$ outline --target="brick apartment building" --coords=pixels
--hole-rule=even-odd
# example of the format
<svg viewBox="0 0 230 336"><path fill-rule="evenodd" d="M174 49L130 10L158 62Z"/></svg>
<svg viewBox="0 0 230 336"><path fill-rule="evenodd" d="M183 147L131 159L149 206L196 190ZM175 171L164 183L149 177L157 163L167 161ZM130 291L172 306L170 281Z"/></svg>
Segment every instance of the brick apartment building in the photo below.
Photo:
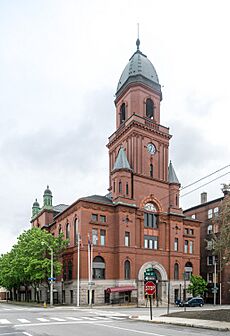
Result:
<svg viewBox="0 0 230 336"><path fill-rule="evenodd" d="M213 302L224 304L230 304L230 264L225 264L220 255L215 255L212 246L213 233L218 235L219 230L219 226L216 224L215 219L218 215L221 203L225 197L229 197L230 191L229 186L225 185L222 190L224 194L224 196L207 202L207 195L206 191L201 194L201 203L198 205L185 210L184 214L192 218L197 219L201 222L201 233L200 231L201 239L200 248L201 264L200 262L201 270L201 275L208 283L208 290L205 294L206 302L211 303L215 303ZM216 301L214 298L213 288L218 287L216 294Z"/></svg>
<svg viewBox="0 0 230 336"><path fill-rule="evenodd" d="M146 269L153 268L157 279L157 297L160 302L166 302L169 288L171 303L177 298L183 298L184 284L184 274L187 280L191 273L200 274L200 221L185 216L179 205L179 190L180 184L168 156L170 138L169 129L160 124L160 105L162 98L161 88L156 70L150 61L139 49L140 43L139 38L136 43L137 48L123 71L118 83L115 100L116 112L116 130L109 138L108 146L109 156L109 193L105 196L96 195L80 198L69 206L64 205L52 206L52 194L48 186L44 193L42 209L36 199L32 209L32 227L46 228L55 235L62 231L70 241L69 246L63 256L63 275L55 282L56 300L75 305L78 299L81 305L89 303L89 281L92 288L93 302L97 304L108 303L115 299L127 301L136 301L140 304L145 304L144 283L144 273ZM89 238L92 244L92 283L89 276ZM81 244L77 244L80 236Z"/></svg>

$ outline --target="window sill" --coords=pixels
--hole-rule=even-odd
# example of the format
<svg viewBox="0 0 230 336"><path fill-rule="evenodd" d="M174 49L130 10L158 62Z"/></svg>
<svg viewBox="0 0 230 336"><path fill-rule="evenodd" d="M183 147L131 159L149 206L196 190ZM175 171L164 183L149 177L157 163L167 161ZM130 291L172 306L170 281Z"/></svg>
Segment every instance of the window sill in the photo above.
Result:
<svg viewBox="0 0 230 336"><path fill-rule="evenodd" d="M90 222L88 223L95 225L108 226L108 223L106 222L102 222L90 220Z"/></svg>

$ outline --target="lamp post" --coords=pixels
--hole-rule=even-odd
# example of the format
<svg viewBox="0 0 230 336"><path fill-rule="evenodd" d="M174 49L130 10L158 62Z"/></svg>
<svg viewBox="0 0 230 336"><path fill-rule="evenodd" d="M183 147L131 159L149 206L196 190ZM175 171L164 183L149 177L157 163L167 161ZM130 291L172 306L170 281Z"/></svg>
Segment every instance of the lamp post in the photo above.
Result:
<svg viewBox="0 0 230 336"><path fill-rule="evenodd" d="M217 269L216 268L217 264L216 263L216 259L214 259L214 286L213 290L214 296L214 305L216 305L216 295L217 291L216 280L216 273Z"/></svg>
<svg viewBox="0 0 230 336"><path fill-rule="evenodd" d="M78 261L77 266L77 305L79 308L80 304L80 240L79 233L77 233L77 246L78 244L77 248L78 252L77 257Z"/></svg>
<svg viewBox="0 0 230 336"><path fill-rule="evenodd" d="M53 266L53 249L49 246L47 242L43 241L42 244L42 245L46 245L50 251L51 258L51 262L50 279L50 307L54 306L53 305L53 283L54 279L53 274L54 267Z"/></svg>

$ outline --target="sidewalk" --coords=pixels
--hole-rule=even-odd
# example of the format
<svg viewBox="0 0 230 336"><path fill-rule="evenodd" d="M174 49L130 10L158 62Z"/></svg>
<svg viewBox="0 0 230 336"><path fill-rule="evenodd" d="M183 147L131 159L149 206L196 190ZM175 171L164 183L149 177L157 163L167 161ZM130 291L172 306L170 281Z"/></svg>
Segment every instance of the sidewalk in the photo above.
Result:
<svg viewBox="0 0 230 336"><path fill-rule="evenodd" d="M175 317L157 316L153 316L153 320L150 320L150 317L144 316L136 316L132 315L134 316L130 316L130 319L136 320L153 323L157 323L170 324L183 326L199 328L215 330L222 331L229 331L230 329L230 322L216 321L206 320L182 318Z"/></svg>

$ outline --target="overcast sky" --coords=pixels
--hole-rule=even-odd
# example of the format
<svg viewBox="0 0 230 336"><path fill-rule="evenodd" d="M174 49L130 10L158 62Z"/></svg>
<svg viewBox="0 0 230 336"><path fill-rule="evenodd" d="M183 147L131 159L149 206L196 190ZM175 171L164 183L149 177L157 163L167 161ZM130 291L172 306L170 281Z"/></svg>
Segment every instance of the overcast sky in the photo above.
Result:
<svg viewBox="0 0 230 336"><path fill-rule="evenodd" d="M151 61L155 67L162 87L163 99L161 106L161 124L170 128L173 137L170 144L170 156L182 187L230 163L229 128L230 103L229 82L230 75L229 20L229 1L138 0L127 1L93 0L0 0L0 217L0 254L10 250L18 235L30 227L31 207L36 197L42 206L42 196L47 184L52 191L54 204L70 204L80 197L93 194L106 194L108 186L108 152L106 146L109 136L115 131L115 117L114 96L119 78L130 57L136 49L137 23L140 22L140 49ZM229 167L199 184L205 183L223 174L227 175L181 199L181 205L185 208L199 204L201 191L208 191L208 201L221 196L221 183L230 183Z"/></svg>

